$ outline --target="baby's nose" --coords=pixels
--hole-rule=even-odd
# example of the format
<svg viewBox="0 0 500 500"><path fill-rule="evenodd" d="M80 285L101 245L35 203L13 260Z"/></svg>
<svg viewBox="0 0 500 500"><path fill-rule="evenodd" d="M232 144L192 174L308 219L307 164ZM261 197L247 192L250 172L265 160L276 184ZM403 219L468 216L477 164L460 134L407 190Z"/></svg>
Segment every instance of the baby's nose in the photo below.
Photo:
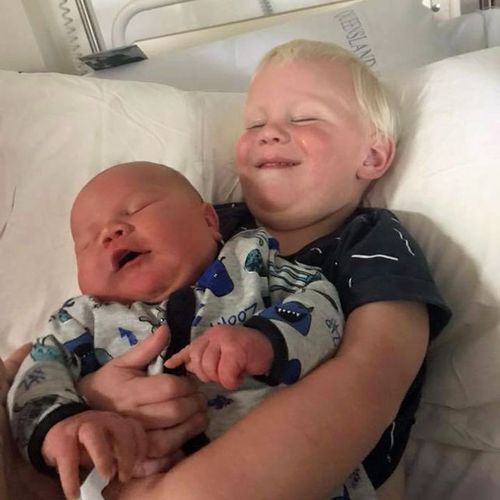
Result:
<svg viewBox="0 0 500 500"><path fill-rule="evenodd" d="M101 243L106 246L113 241L126 235L130 232L131 228L128 224L119 222L112 222L105 225L102 231L101 236Z"/></svg>

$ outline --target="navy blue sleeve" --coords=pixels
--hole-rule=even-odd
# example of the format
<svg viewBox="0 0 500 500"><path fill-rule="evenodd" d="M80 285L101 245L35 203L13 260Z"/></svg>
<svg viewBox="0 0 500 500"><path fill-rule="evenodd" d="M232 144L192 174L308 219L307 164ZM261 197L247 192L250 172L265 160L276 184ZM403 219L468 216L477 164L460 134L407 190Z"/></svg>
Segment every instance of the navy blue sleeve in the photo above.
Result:
<svg viewBox="0 0 500 500"><path fill-rule="evenodd" d="M339 241L333 257L324 263L324 271L337 287L344 311L346 316L357 307L371 302L403 300L420 302L428 306L431 338L435 337L449 321L452 313L439 292L428 267L425 256L419 246L393 213L387 210L377 209L367 209L358 213L345 227L338 237Z"/></svg>
<svg viewBox="0 0 500 500"><path fill-rule="evenodd" d="M56 468L48 466L45 461L42 454L42 446L46 436L50 429L59 422L77 414L90 410L90 407L85 403L70 403L57 408L45 417L35 429L28 444L28 455L33 466L40 472L51 475L56 475Z"/></svg>

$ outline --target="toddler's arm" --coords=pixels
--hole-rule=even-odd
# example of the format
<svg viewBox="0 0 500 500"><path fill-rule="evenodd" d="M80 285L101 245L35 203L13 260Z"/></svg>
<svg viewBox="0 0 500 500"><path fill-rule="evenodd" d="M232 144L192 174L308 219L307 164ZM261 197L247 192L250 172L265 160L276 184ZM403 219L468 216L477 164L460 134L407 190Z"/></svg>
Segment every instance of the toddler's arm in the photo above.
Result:
<svg viewBox="0 0 500 500"><path fill-rule="evenodd" d="M262 375L270 369L274 356L272 344L260 331L242 326L218 325L208 329L188 345L165 362L166 368L174 368L184 363L187 370L193 373L203 382L216 382L230 390L236 389L245 375Z"/></svg>
<svg viewBox="0 0 500 500"><path fill-rule="evenodd" d="M126 481L132 477L134 470L145 458L147 449L147 440L145 432L137 421L130 418L123 417L115 413L90 410L62 420L49 429L45 437L42 447L42 454L47 464L57 468L63 490L67 498L78 498L80 485L79 476L79 466L95 466L101 477L110 479L116 474L121 482Z"/></svg>

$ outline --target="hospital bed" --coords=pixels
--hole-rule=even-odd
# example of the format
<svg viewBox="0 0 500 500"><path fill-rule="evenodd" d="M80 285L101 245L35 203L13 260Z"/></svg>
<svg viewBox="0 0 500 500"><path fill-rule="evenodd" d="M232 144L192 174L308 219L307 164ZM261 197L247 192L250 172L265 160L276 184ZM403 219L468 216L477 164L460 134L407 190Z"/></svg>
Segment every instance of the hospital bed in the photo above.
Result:
<svg viewBox="0 0 500 500"><path fill-rule="evenodd" d="M78 293L67 215L74 195L89 178L113 163L142 159L165 163L182 171L206 198L214 202L241 201L241 191L234 171L233 144L238 134L245 90L253 67L263 51L284 40L299 37L333 40L358 53L380 74L401 106L401 136L394 168L371 190L367 203L395 210L423 248L439 286L454 312L453 321L430 347L428 376L407 454L407 500L497 500L500 496L500 262L500 202L500 10L478 3L476 11L438 23L432 9L423 8L418 0L368 0L357 2L340 2L276 17L265 26L260 18L201 30L196 44L197 31L133 39L126 28L133 17L123 15L116 28L120 45L137 45L148 59L100 71L88 71L85 76L0 71L0 354L2 358L24 341L42 334L46 319L65 298Z"/></svg>

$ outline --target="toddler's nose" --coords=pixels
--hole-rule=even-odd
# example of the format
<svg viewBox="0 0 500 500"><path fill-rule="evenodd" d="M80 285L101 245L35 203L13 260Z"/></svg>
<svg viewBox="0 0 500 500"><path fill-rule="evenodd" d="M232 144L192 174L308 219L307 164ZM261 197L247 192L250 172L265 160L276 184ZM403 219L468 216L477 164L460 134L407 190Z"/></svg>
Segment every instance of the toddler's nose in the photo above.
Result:
<svg viewBox="0 0 500 500"><path fill-rule="evenodd" d="M259 144L263 145L267 145L275 143L284 143L289 141L289 135L287 131L282 127L276 124L267 124L262 127L260 132L259 139Z"/></svg>

